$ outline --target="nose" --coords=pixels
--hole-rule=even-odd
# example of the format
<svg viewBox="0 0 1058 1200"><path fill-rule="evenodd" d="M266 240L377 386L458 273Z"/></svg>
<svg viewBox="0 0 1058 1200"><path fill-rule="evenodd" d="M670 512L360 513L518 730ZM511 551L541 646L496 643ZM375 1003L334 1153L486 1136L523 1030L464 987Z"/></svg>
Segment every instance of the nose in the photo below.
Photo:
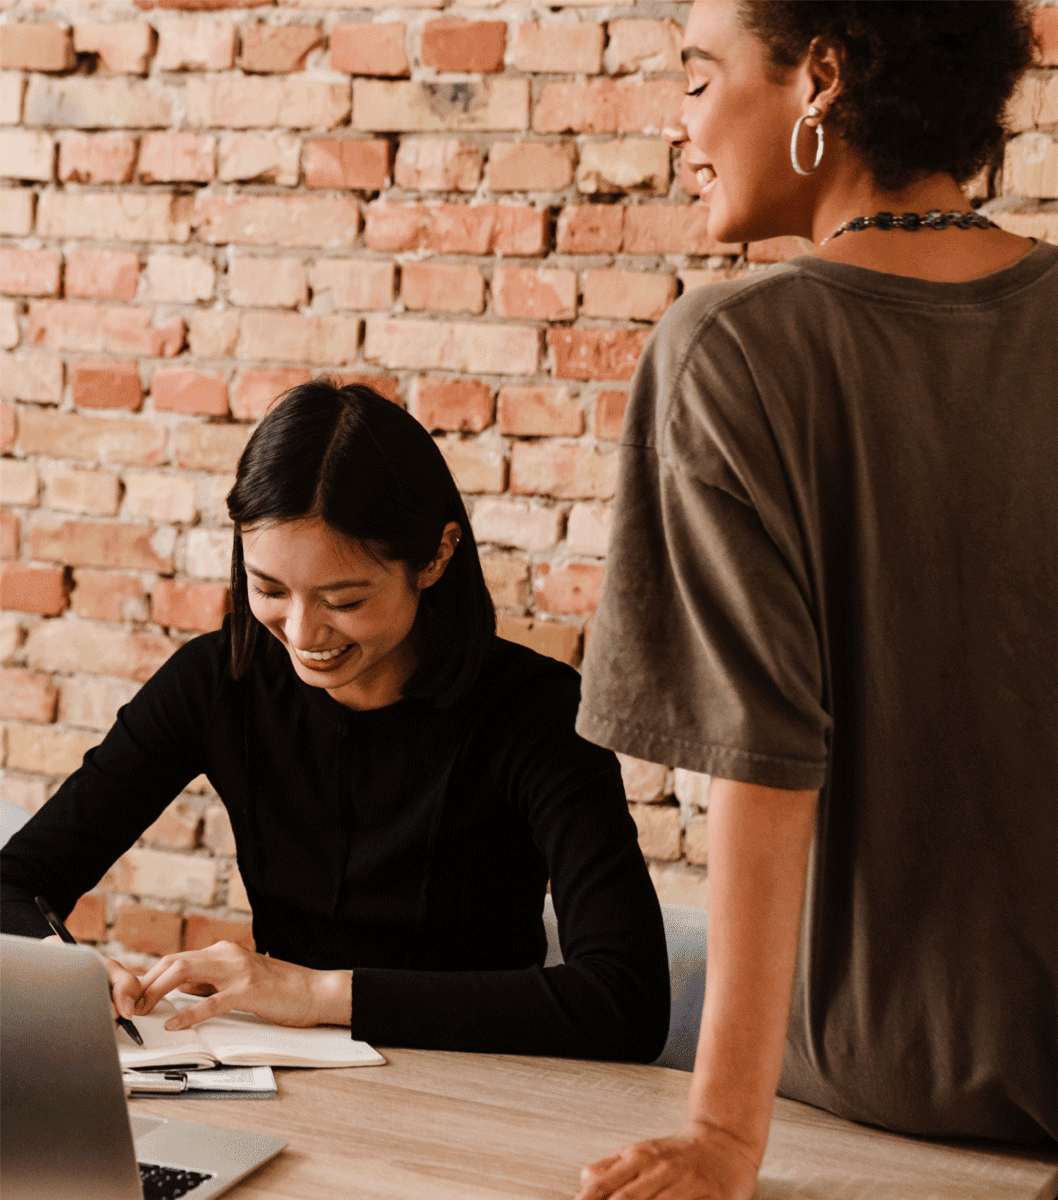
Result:
<svg viewBox="0 0 1058 1200"><path fill-rule="evenodd" d="M316 606L293 597L289 602L284 620L284 631L288 644L296 649L305 650L313 649L319 638L319 623L316 616Z"/></svg>
<svg viewBox="0 0 1058 1200"><path fill-rule="evenodd" d="M662 135L668 143L674 149L681 149L687 141L687 132L683 122L682 117L677 117L671 124L663 128Z"/></svg>

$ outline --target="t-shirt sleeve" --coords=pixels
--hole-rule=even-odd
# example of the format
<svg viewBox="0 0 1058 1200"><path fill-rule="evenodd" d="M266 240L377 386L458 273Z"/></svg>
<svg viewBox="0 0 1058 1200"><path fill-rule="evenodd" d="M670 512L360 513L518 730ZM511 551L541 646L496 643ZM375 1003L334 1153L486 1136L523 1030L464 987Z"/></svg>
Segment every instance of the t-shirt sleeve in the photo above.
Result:
<svg viewBox="0 0 1058 1200"><path fill-rule="evenodd" d="M70 912L81 895L95 886L188 782L204 769L202 738L223 669L222 635L211 633L182 646L119 712L115 723L100 745L88 751L81 767L63 783L52 798L9 841L2 852L2 931L41 938L51 932L33 904L34 895L44 895L63 918Z"/></svg>
<svg viewBox="0 0 1058 1200"><path fill-rule="evenodd" d="M691 296L659 326L636 371L620 450L619 479L606 579L585 662L584 695L576 728L588 739L635 756L730 779L781 788L815 789L825 782L831 721L824 694L822 652L790 471L738 339L720 312Z"/></svg>

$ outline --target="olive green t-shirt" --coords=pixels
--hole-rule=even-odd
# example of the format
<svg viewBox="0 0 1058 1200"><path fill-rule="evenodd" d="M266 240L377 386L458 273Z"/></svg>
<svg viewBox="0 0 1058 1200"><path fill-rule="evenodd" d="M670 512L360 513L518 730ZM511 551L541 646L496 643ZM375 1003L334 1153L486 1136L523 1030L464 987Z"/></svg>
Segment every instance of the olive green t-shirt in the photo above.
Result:
<svg viewBox="0 0 1058 1200"><path fill-rule="evenodd" d="M1058 1135L1058 813L1056 553L1058 546L1058 248L1042 243L1001 273L966 283L935 283L804 257L734 282L696 290L675 305L656 329L636 372L622 438L619 487L603 597L590 640L578 730L586 738L645 759L777 788L822 790L780 1092L845 1116L909 1133L1037 1141Z"/></svg>

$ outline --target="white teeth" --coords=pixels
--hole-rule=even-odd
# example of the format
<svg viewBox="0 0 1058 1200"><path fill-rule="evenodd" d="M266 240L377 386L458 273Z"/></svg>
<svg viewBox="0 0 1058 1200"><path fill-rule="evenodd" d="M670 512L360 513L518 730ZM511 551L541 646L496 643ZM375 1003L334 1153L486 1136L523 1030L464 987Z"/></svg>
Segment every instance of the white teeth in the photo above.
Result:
<svg viewBox="0 0 1058 1200"><path fill-rule="evenodd" d="M696 171L696 179L701 188L712 182L716 177L715 171L709 166L703 166Z"/></svg>
<svg viewBox="0 0 1058 1200"><path fill-rule="evenodd" d="M339 656L349 649L349 645L321 652L299 651L300 656L316 661L327 661Z"/></svg>

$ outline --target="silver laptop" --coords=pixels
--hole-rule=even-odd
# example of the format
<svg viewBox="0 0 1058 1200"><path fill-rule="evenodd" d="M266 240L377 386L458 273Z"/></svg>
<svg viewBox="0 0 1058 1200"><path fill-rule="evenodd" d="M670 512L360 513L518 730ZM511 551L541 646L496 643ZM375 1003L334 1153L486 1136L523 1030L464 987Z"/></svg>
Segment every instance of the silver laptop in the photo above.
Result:
<svg viewBox="0 0 1058 1200"><path fill-rule="evenodd" d="M0 1190L5 1200L175 1200L179 1197L200 1200L218 1195L285 1147L283 1139L223 1127L128 1113L119 1063L107 974L99 956L89 947L61 945L0 934Z"/></svg>

